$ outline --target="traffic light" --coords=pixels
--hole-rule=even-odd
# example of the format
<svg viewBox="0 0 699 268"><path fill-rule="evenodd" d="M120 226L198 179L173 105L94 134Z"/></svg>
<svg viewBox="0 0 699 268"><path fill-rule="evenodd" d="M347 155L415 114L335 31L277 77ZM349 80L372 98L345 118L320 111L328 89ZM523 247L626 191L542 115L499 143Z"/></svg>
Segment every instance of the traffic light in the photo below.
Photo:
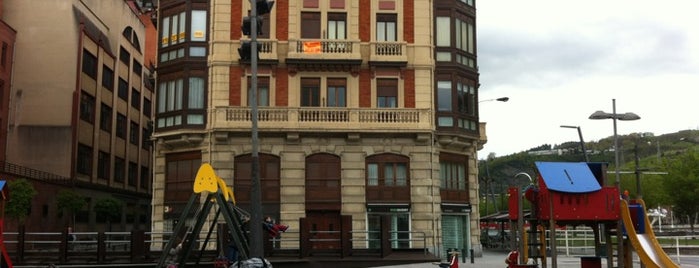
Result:
<svg viewBox="0 0 699 268"><path fill-rule="evenodd" d="M241 42L241 46L238 49L240 60L246 61L250 61L251 60L251 56L252 50L251 42L246 40ZM259 58L260 46L257 47L257 53L256 53L258 60Z"/></svg>
<svg viewBox="0 0 699 268"><path fill-rule="evenodd" d="M251 18L249 17L244 17L243 22L241 28L243 34L249 36L251 33ZM259 35L263 34L262 30L263 22L262 20L258 18L256 22L257 22L257 34Z"/></svg>
<svg viewBox="0 0 699 268"><path fill-rule="evenodd" d="M261 35L263 22L260 16L270 13L274 4L274 1L268 0L255 0L255 6L257 14L256 23L257 35ZM241 60L251 60L251 56L252 50L250 41L242 41L240 48L238 48L239 55ZM243 34L249 36L252 34L252 17L246 16L243 20L241 28ZM260 46L257 46L257 58L259 59Z"/></svg>
<svg viewBox="0 0 699 268"><path fill-rule="evenodd" d="M274 1L264 0L257 0L256 3L257 14L260 15L264 15L271 12L272 8L274 4Z"/></svg>
<svg viewBox="0 0 699 268"><path fill-rule="evenodd" d="M257 31L258 35L263 34L262 30L263 22L260 16L270 13L272 8L274 4L274 1L262 0L256 0L256 9L258 16L256 20L257 26ZM251 28L252 24L251 25L252 18L245 16L241 28L243 34L249 36L252 32Z"/></svg>

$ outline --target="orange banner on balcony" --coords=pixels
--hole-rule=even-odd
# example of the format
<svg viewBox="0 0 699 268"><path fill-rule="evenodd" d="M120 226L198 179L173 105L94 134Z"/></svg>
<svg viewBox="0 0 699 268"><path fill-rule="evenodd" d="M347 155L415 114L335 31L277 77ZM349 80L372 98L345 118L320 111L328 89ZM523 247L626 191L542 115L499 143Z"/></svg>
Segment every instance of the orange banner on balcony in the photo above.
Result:
<svg viewBox="0 0 699 268"><path fill-rule="evenodd" d="M320 53L321 51L321 42L317 41L306 41L308 42L303 42L303 49L304 53Z"/></svg>

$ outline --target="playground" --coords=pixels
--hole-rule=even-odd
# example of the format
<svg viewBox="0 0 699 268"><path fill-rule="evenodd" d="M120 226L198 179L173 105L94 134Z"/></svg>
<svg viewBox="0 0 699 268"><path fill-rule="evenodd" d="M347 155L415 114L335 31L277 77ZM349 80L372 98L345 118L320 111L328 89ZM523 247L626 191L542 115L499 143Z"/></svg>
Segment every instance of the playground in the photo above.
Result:
<svg viewBox="0 0 699 268"><path fill-rule="evenodd" d="M534 267L559 267L557 235L549 235L562 228L589 228L592 232L594 246L588 253L578 256L580 268L601 268L604 263L606 267L634 267L634 259L638 260L639 267L680 267L663 249L653 231L643 199L631 199L626 195L621 194L617 187L607 186L606 167L605 163L565 162L536 162L537 177L533 178L525 173L519 173L515 177L522 176L529 179L530 184L523 189L515 187L509 188L509 220L507 233L510 238L502 240L510 242L510 249L514 249L506 256L507 267L515 268ZM524 213L525 203L530 209L528 214Z"/></svg>

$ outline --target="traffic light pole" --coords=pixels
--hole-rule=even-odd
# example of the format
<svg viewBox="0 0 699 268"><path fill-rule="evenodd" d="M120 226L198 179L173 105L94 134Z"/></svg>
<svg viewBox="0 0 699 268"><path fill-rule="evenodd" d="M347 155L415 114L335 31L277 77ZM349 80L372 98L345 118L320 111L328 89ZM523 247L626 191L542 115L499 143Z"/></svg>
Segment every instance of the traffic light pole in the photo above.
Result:
<svg viewBox="0 0 699 268"><path fill-rule="evenodd" d="M249 224L250 230L250 256L264 258L264 249L263 245L264 241L262 226L263 217L262 217L261 194L261 186L259 174L259 152L258 129L258 93L257 89L258 85L258 79L257 74L258 70L258 45L257 40L258 28L257 0L250 0L251 8L251 74L252 72L250 91L251 119L252 125L251 129L252 151L251 176L252 180L251 199L251 224Z"/></svg>

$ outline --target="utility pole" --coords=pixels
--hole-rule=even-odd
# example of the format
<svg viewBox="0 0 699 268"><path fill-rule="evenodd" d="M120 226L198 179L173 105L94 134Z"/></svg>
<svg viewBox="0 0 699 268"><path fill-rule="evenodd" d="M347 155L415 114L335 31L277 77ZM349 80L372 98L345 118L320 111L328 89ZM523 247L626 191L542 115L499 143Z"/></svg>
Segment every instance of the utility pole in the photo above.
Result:
<svg viewBox="0 0 699 268"><path fill-rule="evenodd" d="M259 152L258 129L258 93L257 89L258 83L257 75L258 71L258 60L259 52L257 40L257 36L260 32L261 22L258 16L270 13L275 1L259 0L250 0L251 8L250 16L243 19L243 24L241 28L244 34L249 34L251 39L250 43L241 42L241 46L239 52L241 60L249 59L251 66L251 83L249 92L251 109L251 140L252 144L251 161L251 202L250 235L250 256L264 258L264 239L262 227L261 185L259 174Z"/></svg>

